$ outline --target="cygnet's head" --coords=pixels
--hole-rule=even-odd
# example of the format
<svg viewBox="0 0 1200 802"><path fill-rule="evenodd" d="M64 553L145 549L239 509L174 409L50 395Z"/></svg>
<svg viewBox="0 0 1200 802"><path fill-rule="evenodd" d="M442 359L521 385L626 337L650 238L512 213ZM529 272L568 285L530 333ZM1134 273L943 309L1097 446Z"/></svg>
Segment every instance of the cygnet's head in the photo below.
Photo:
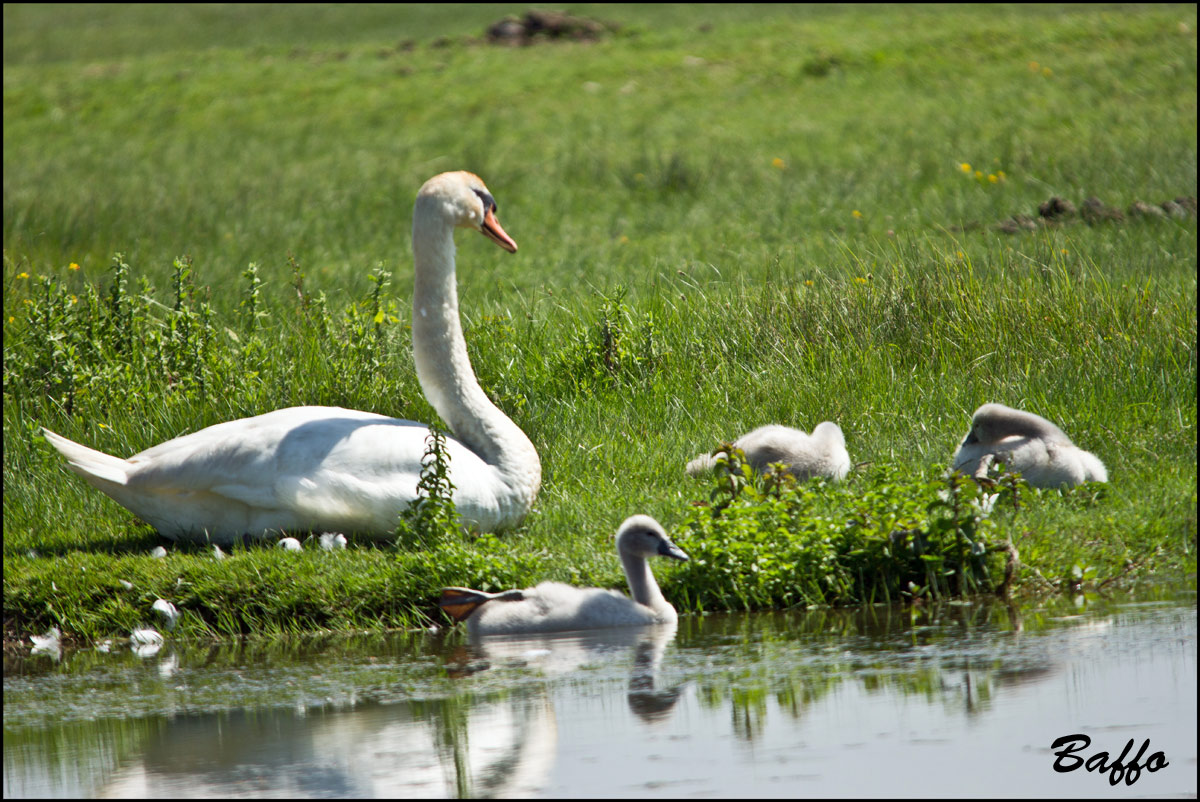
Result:
<svg viewBox="0 0 1200 802"><path fill-rule="evenodd" d="M616 535L617 551L622 554L630 554L647 558L653 556L661 556L683 561L689 560L688 555L672 543L661 525L653 517L638 514L627 518L618 529Z"/></svg>
<svg viewBox="0 0 1200 802"><path fill-rule="evenodd" d="M440 174L426 181L418 192L414 217L414 227L427 215L436 215L453 226L470 228L479 231L508 252L516 252L518 247L514 240L506 233L496 218L497 206L491 194L482 180L474 174L466 171L454 171Z"/></svg>
<svg viewBox="0 0 1200 802"><path fill-rule="evenodd" d="M1069 438L1055 425L1041 416L996 403L988 403L979 407L973 415L971 428L961 444L965 446L975 444L991 445L1009 437L1017 436L1070 443Z"/></svg>

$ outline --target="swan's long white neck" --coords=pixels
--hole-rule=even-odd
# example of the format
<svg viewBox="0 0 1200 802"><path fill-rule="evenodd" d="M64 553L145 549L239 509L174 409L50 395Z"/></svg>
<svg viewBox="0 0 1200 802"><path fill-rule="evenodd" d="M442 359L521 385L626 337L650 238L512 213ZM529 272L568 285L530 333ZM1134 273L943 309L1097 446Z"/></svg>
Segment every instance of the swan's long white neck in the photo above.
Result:
<svg viewBox="0 0 1200 802"><path fill-rule="evenodd" d="M640 604L645 605L655 610L661 610L670 606L663 595L653 575L646 558L636 554L622 551L619 555L623 565L632 598Z"/></svg>
<svg viewBox="0 0 1200 802"><path fill-rule="evenodd" d="M419 380L426 397L449 426L455 437L495 468L514 501L528 511L540 485L540 461L533 445L519 427L491 402L478 383L469 359L460 320L456 287L454 229L441 212L435 199L419 197L414 211L413 246L415 269L412 333L414 359Z"/></svg>

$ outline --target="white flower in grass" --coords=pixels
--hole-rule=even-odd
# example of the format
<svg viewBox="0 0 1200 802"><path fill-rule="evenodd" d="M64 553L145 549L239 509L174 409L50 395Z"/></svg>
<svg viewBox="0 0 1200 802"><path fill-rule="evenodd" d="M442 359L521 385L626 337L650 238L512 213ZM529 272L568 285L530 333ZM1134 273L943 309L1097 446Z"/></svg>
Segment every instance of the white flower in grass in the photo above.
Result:
<svg viewBox="0 0 1200 802"><path fill-rule="evenodd" d="M975 502L983 515L990 515L993 511L1000 493L988 494L981 494L979 499Z"/></svg>
<svg viewBox="0 0 1200 802"><path fill-rule="evenodd" d="M167 552L165 548L161 546L156 546L151 552L151 556L154 558L164 558L167 556Z"/></svg>
<svg viewBox="0 0 1200 802"><path fill-rule="evenodd" d="M288 551L292 551L295 552L303 550L301 543L298 539L291 537L285 537L278 541L278 548Z"/></svg>
<svg viewBox="0 0 1200 802"><path fill-rule="evenodd" d="M221 560L225 559L227 555L220 549L219 545L214 544L214 556L217 560Z"/></svg>

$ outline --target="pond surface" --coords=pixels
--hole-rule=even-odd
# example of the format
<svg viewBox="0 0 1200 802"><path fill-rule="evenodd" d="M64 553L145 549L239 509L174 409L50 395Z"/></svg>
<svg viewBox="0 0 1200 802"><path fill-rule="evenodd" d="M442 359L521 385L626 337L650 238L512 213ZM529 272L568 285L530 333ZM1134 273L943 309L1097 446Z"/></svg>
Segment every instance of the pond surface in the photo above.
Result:
<svg viewBox="0 0 1200 802"><path fill-rule="evenodd" d="M470 642L462 632L413 633L208 646L168 644L156 652L78 650L62 655L6 655L4 674L4 796L500 797L511 796L759 797L764 796L1195 796L1197 791L1196 602L1194 577L1187 588L1108 598L1059 599L1026 611L996 603L688 617L675 626ZM1054 771L1056 738L1086 734L1091 745L1061 759L1065 766L1107 751L1110 765L1132 739L1127 765L1148 739L1135 785L1111 771Z"/></svg>

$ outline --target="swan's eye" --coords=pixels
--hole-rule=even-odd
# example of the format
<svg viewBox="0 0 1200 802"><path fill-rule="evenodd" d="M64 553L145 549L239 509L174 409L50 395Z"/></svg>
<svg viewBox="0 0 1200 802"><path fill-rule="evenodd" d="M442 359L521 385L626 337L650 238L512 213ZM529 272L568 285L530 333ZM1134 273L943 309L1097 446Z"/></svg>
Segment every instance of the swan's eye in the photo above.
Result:
<svg viewBox="0 0 1200 802"><path fill-rule="evenodd" d="M475 194L479 197L483 204L485 215L489 210L495 213L499 210L492 196L484 190L474 189Z"/></svg>

